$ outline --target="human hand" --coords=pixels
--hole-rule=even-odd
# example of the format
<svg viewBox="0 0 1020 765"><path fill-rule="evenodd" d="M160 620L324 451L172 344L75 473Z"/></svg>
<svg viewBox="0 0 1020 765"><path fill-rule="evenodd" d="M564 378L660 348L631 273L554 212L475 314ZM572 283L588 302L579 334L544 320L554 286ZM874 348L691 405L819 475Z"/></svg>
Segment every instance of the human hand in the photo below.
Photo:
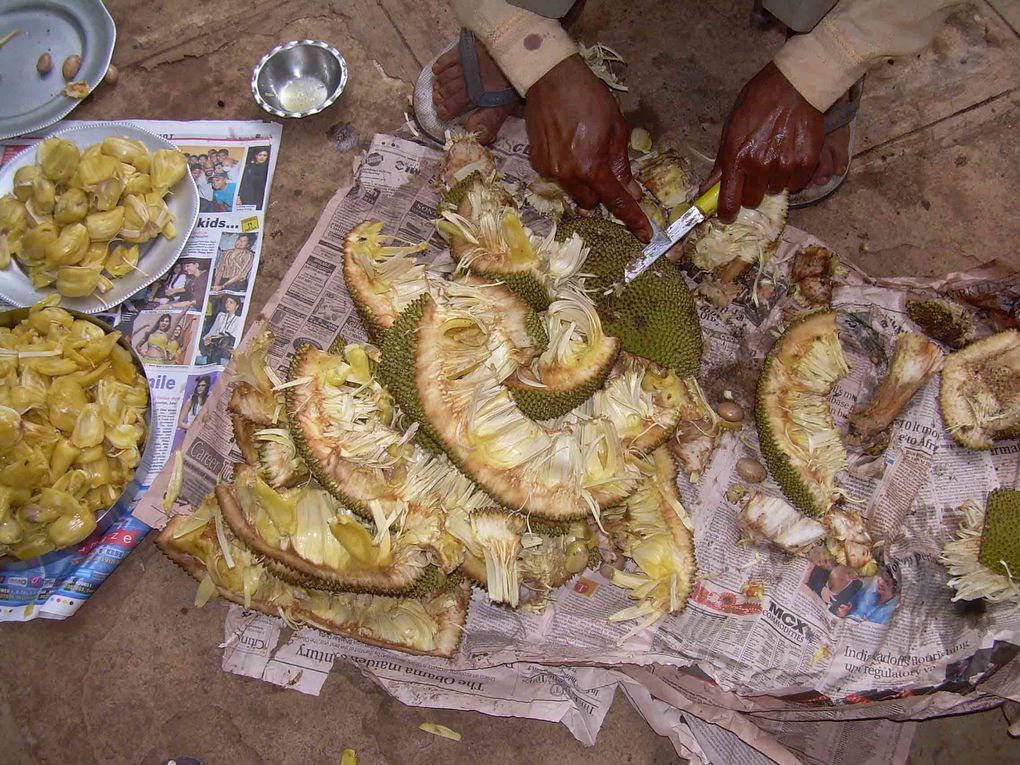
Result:
<svg viewBox="0 0 1020 765"><path fill-rule="evenodd" d="M760 204L765 193L778 194L784 189L798 190L804 187L812 177L818 164L824 137L823 114L806 101L771 61L743 87L727 119L714 168L702 188L702 192L721 179L718 216L723 223L732 222L741 207L754 208Z"/></svg>
<svg viewBox="0 0 1020 765"><path fill-rule="evenodd" d="M616 102L606 86L591 72L579 55L573 55L559 63L528 89L525 107L526 126L530 144L530 161L538 172L559 182L583 209L591 209L601 202L641 240L647 243L651 236L650 224L636 201L640 196L640 188L632 178L627 150L629 130Z"/></svg>

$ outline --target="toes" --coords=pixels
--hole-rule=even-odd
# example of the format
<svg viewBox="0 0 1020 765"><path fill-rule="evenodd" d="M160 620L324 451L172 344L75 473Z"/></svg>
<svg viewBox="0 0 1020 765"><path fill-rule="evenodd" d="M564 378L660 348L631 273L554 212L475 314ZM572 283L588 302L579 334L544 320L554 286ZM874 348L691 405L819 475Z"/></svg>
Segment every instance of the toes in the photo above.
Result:
<svg viewBox="0 0 1020 765"><path fill-rule="evenodd" d="M468 131L476 133L479 143L484 145L492 142L496 137L500 128L510 114L511 107L504 106L477 110L465 121L465 127Z"/></svg>
<svg viewBox="0 0 1020 765"><path fill-rule="evenodd" d="M434 74L438 75L451 67L457 66L459 69L459 51L457 47L453 47L441 55L433 65L432 70Z"/></svg>

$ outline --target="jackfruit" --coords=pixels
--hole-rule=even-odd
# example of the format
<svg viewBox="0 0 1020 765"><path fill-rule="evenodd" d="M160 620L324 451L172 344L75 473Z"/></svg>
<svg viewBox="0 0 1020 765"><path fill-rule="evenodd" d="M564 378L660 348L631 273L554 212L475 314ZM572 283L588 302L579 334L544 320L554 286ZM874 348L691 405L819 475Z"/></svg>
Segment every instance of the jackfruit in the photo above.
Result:
<svg viewBox="0 0 1020 765"><path fill-rule="evenodd" d="M962 446L973 449L991 449L996 440L1020 437L1020 330L1006 330L974 342L962 350L949 354L943 367L940 394L940 408L949 433Z"/></svg>
<svg viewBox="0 0 1020 765"><path fill-rule="evenodd" d="M487 177L493 176L498 170L491 155L477 140L474 134L460 129L447 131L443 161L439 171L447 188L452 188L474 173Z"/></svg>
<svg viewBox="0 0 1020 765"><path fill-rule="evenodd" d="M839 495L833 478L845 465L846 453L832 419L827 398L838 380L849 371L848 362L839 341L836 312L821 311L811 314L791 325L776 342L766 358L757 386L755 413L761 451L772 475L792 504L807 515L819 517L827 511Z"/></svg>
<svg viewBox="0 0 1020 765"><path fill-rule="evenodd" d="M631 591L629 595L640 603L609 616L611 622L641 620L619 643L649 627L666 615L681 612L685 607L696 580L697 566L691 522L681 502L676 484L677 468L666 448L660 448L644 459L642 466L643 477L636 490L625 502L622 522L614 530L614 537L622 541L622 553L636 564L637 572L613 571L612 583Z"/></svg>
<svg viewBox="0 0 1020 765"><path fill-rule="evenodd" d="M619 338L622 350L650 360L673 371L681 377L696 377L699 368L702 346L700 325L693 297L682 274L667 259L661 259L616 295L616 289L628 264L642 249L642 244L623 227L606 220L592 217L563 220L556 234L562 239L577 233L591 250L581 270L587 275L583 284L595 301L605 334Z"/></svg>
<svg viewBox="0 0 1020 765"><path fill-rule="evenodd" d="M784 191L776 195L765 195L761 204L756 208L741 208L732 224L724 224L716 218L711 218L698 226L687 236L683 243L684 251L694 265L703 270L713 272L724 281L735 281L752 265L756 263L761 267L766 265L774 253L786 223L788 204L788 192Z"/></svg>
<svg viewBox="0 0 1020 765"><path fill-rule="evenodd" d="M833 280L837 273L839 265L838 257L832 251L817 245L809 245L799 249L795 255L791 269L791 277L794 282L796 295L804 303L810 306L828 306L831 302L833 286Z"/></svg>
<svg viewBox="0 0 1020 765"><path fill-rule="evenodd" d="M670 210L679 206L689 204L697 194L699 184L690 168L689 164L680 154L673 150L668 150L651 157L640 165L636 172L636 178L655 198L662 206Z"/></svg>
<svg viewBox="0 0 1020 765"><path fill-rule="evenodd" d="M936 345L920 335L904 331L896 337L894 354L887 373L866 408L862 408L852 414L849 419L851 431L863 444L871 444L887 429L909 402L913 396L942 365L944 355Z"/></svg>
<svg viewBox="0 0 1020 765"><path fill-rule="evenodd" d="M616 360L619 349L619 341L604 334L595 306L584 293L568 289L560 293L541 318L549 339L548 348L527 366L520 367L506 382L514 400L523 413L535 420L548 420L562 416L591 398L594 393L602 388Z"/></svg>
<svg viewBox="0 0 1020 765"><path fill-rule="evenodd" d="M771 543L787 553L800 553L811 547L824 538L826 534L826 528L816 520L802 514L783 499L754 491L747 493L740 502L741 510L738 519L741 525L755 541Z"/></svg>
<svg viewBox="0 0 1020 765"><path fill-rule="evenodd" d="M973 340L974 334L973 320L971 314L959 304L948 300L936 299L913 299L906 302L907 315L929 336L953 349L961 349Z"/></svg>
<svg viewBox="0 0 1020 765"><path fill-rule="evenodd" d="M382 222L367 220L354 228L345 239L343 249L343 266L346 285L371 336L377 341L406 307L425 291L425 267L414 260L413 254L427 249L426 243L409 246L395 246L383 244L391 237L382 236Z"/></svg>
<svg viewBox="0 0 1020 765"><path fill-rule="evenodd" d="M956 591L953 601L983 598L992 603L1009 602L1015 607L1020 607L1020 584L1017 580L1020 561L1020 490L1001 488L990 492L984 509L975 501L968 501L961 509L964 515L955 539L945 545L939 560L947 567L951 577L947 584Z"/></svg>
<svg viewBox="0 0 1020 765"><path fill-rule="evenodd" d="M245 465L236 470L232 485L220 484L216 489L217 500L225 521L235 535L251 549L277 564L272 568L275 574L288 581L312 588L385 594L425 594L434 588L434 577L416 528L423 520L412 512L404 518L401 533L391 533L389 529L379 530L366 549L348 547L351 536L336 531L339 518L345 517L359 528L363 528L326 492L313 487L277 492L259 477L254 467ZM434 524L431 534L438 535L439 529Z"/></svg>
<svg viewBox="0 0 1020 765"><path fill-rule="evenodd" d="M176 563L200 583L201 604L217 593L228 600L272 616L281 616L291 625L306 624L331 633L379 646L413 653L449 657L457 650L466 618L469 590L464 584L452 581L419 600L368 595L314 591L285 582L272 574L266 565L227 530L218 535L213 514L220 512L214 495L207 499L193 516L176 515L158 536L157 545Z"/></svg>

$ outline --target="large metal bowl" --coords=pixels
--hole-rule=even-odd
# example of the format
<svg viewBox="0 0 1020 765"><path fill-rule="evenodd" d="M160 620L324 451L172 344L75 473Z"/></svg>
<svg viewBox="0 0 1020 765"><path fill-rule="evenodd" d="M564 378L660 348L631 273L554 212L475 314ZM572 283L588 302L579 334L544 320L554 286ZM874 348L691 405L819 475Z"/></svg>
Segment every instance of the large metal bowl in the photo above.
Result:
<svg viewBox="0 0 1020 765"><path fill-rule="evenodd" d="M337 49L324 42L309 40L295 40L277 46L264 55L253 70L251 86L255 100L266 111L280 117L299 118L319 113L334 103L343 91L347 83L348 71L346 61Z"/></svg>
<svg viewBox="0 0 1020 765"><path fill-rule="evenodd" d="M76 556L79 549L89 545L102 536L109 527L127 508L122 506L122 502L138 495L142 486L138 479L139 475L146 475L153 457L156 440L152 433L152 401L150 388L148 402L144 411L145 431L144 441L140 449L141 458L133 476L126 484L117 500L109 507L97 512L97 526L93 533L82 542L72 546L55 550L38 557L22 561L10 556L0 557L0 571L11 572L38 567ZM18 308L0 312L0 328L14 326L29 316L30 308ZM94 316L64 308L75 318L91 322L108 333L115 331L110 325ZM122 336L118 343L130 352L141 375L147 380L146 372L141 360L126 338Z"/></svg>

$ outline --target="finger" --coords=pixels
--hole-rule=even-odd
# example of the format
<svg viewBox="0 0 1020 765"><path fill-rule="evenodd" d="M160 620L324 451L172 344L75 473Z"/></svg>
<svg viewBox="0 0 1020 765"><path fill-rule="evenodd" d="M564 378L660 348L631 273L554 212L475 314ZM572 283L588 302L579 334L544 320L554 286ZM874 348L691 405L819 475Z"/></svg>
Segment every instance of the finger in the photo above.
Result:
<svg viewBox="0 0 1020 765"><path fill-rule="evenodd" d="M635 180L633 178L627 186L627 189L631 195L634 199L639 201L643 197L643 193L640 184Z"/></svg>
<svg viewBox="0 0 1020 765"><path fill-rule="evenodd" d="M593 189L583 182L572 178L555 178L582 209L590 210L597 206L599 201L599 197Z"/></svg>
<svg viewBox="0 0 1020 765"><path fill-rule="evenodd" d="M768 174L766 188L769 195L774 195L781 193L784 189L788 188L789 178L789 172L781 165Z"/></svg>
<svg viewBox="0 0 1020 765"><path fill-rule="evenodd" d="M646 216L625 185L613 174L609 172L604 172L596 178L593 188L610 212L623 222L636 237L643 242L649 242L651 238L651 228Z"/></svg>
<svg viewBox="0 0 1020 765"><path fill-rule="evenodd" d="M745 174L741 199L741 206L749 208L757 208L761 203L765 194L768 182L768 175L763 167L749 173Z"/></svg>
<svg viewBox="0 0 1020 765"><path fill-rule="evenodd" d="M744 179L742 170L734 164L728 167L724 167L721 172L720 183L720 191L717 212L718 219L724 223L732 223L741 207L741 201L743 193Z"/></svg>

